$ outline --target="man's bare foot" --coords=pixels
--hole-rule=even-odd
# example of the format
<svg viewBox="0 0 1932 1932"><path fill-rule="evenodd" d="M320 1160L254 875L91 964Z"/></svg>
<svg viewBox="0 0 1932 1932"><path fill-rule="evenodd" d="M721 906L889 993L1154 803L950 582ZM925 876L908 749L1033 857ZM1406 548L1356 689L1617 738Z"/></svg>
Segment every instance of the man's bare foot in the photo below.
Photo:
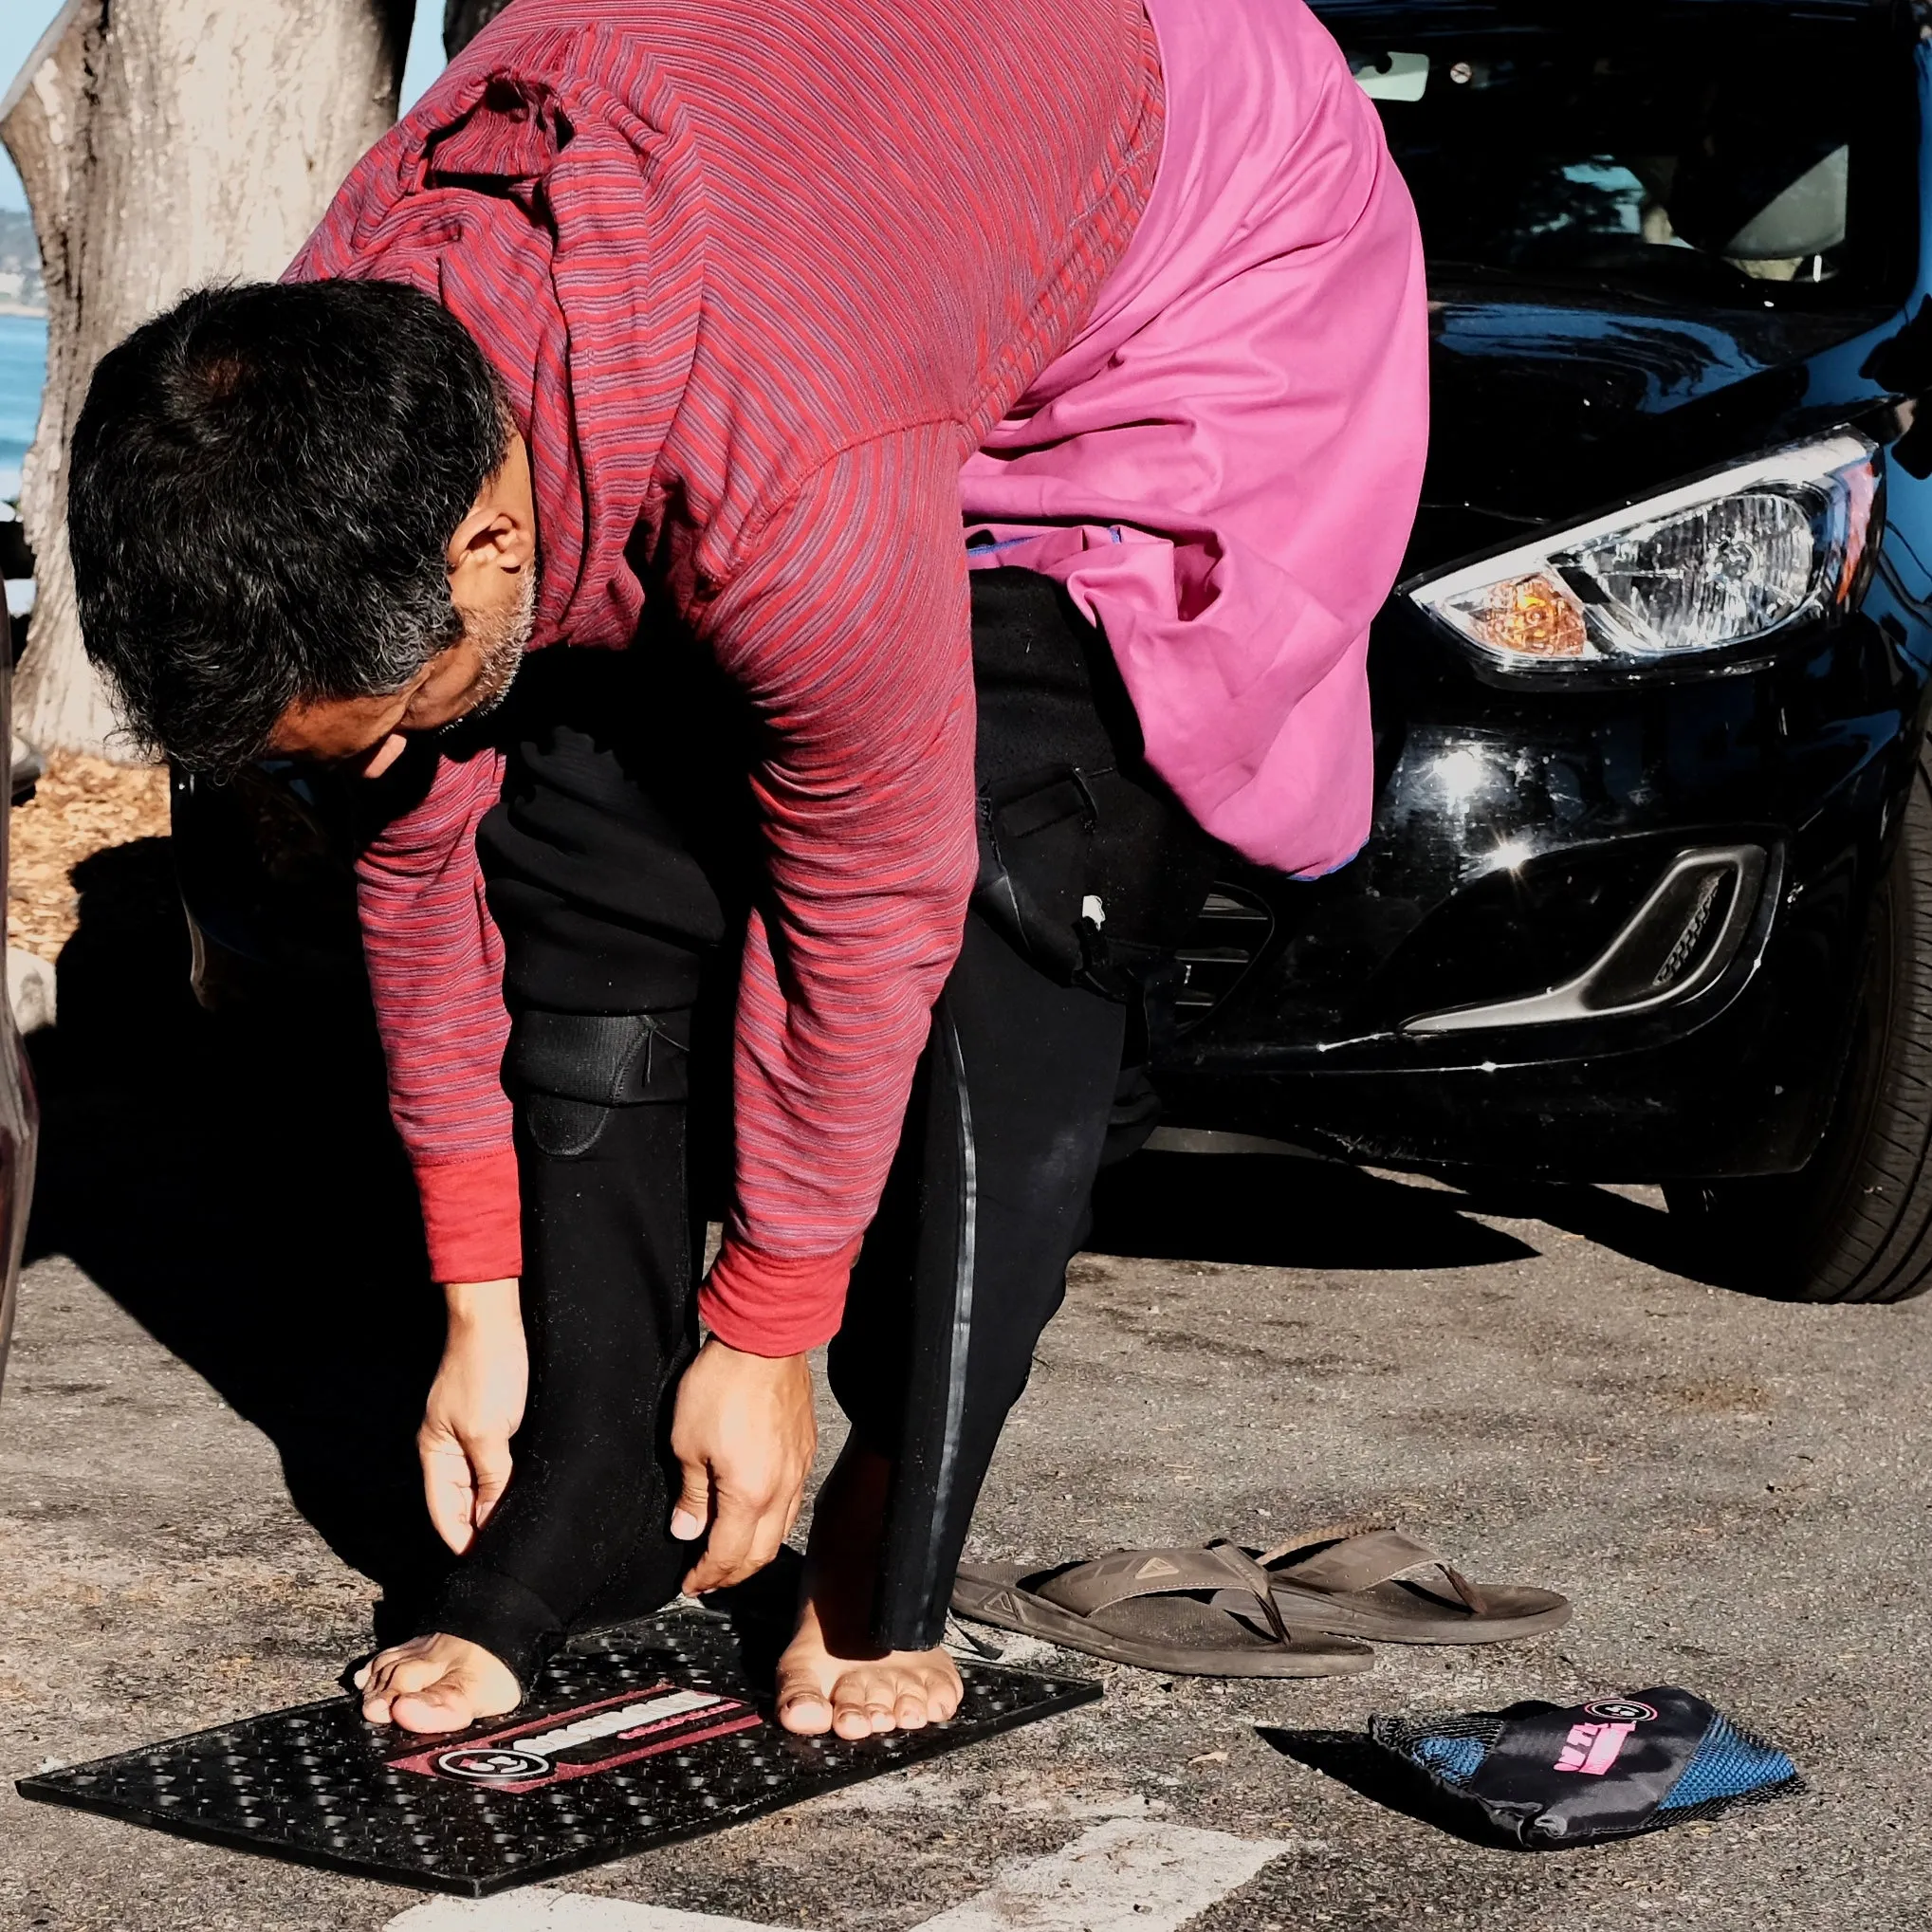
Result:
<svg viewBox="0 0 1932 1932"><path fill-rule="evenodd" d="M952 1659L942 1649L865 1654L872 1646L829 1642L813 1598L801 1607L800 1627L778 1667L778 1717L784 1729L802 1735L821 1735L830 1730L848 1739L943 1721L954 1715L964 1691Z"/></svg>
<svg viewBox="0 0 1932 1932"><path fill-rule="evenodd" d="M777 1708L780 1723L793 1733L852 1739L944 1721L953 1716L963 1697L962 1680L945 1650L879 1652L867 1638L890 1466L878 1456L848 1446L818 1499L808 1554L798 1628L777 1667Z"/></svg>
<svg viewBox="0 0 1932 1932"><path fill-rule="evenodd" d="M378 1653L352 1681L362 1693L362 1716L373 1723L393 1723L414 1732L433 1733L460 1730L478 1720L515 1710L522 1698L516 1678L494 1654L467 1640L444 1634L418 1637Z"/></svg>

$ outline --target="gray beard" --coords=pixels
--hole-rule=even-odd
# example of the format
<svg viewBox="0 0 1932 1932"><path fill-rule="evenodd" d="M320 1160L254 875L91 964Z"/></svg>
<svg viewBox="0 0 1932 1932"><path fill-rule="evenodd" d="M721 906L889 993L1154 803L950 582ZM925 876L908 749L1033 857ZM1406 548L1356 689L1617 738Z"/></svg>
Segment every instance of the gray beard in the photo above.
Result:
<svg viewBox="0 0 1932 1932"><path fill-rule="evenodd" d="M484 620L473 633L479 651L479 671L471 706L458 724L486 717L500 708L509 692L534 634L539 592L538 571L533 563L523 574L517 604L506 611Z"/></svg>

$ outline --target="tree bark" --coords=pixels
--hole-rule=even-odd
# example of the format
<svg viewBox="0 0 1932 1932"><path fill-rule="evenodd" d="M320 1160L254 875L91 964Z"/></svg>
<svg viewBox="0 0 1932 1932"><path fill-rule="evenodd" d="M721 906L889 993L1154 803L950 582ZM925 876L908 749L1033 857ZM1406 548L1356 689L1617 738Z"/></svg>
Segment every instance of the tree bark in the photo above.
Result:
<svg viewBox="0 0 1932 1932"><path fill-rule="evenodd" d="M97 359L135 326L204 283L276 276L315 225L342 176L394 120L412 12L409 0L69 0L0 104L0 133L25 182L43 258L49 313L48 375L35 440L24 465L22 514L36 559L37 598L15 690L15 730L41 748L132 755L116 737L105 693L82 651L64 531L66 445Z"/></svg>

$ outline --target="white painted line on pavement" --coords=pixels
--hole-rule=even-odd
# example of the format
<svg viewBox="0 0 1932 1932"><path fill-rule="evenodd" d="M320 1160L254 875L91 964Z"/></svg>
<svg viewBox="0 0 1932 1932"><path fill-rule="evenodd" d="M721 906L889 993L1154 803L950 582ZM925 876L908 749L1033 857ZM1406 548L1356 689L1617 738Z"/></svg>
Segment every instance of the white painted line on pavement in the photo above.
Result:
<svg viewBox="0 0 1932 1932"><path fill-rule="evenodd" d="M913 1932L1175 1932L1251 1879L1287 1846L1137 1819L1115 1819L1097 1825L1055 1854L1006 1868L985 1892L924 1923ZM441 1899L413 1908L389 1922L383 1932L776 1932L740 1920L679 1911L639 1903L536 1888L484 1903Z"/></svg>
<svg viewBox="0 0 1932 1932"><path fill-rule="evenodd" d="M776 1932L774 1928L736 1919L683 1911L628 1901L533 1888L501 1898L478 1902L444 1898L412 1908L388 1923L382 1932Z"/></svg>
<svg viewBox="0 0 1932 1932"><path fill-rule="evenodd" d="M1284 1846L1165 1824L1120 1818L1095 1826L1058 1853L1008 1868L980 1896L924 1923L917 1932L1175 1932L1228 1893L1248 1883Z"/></svg>

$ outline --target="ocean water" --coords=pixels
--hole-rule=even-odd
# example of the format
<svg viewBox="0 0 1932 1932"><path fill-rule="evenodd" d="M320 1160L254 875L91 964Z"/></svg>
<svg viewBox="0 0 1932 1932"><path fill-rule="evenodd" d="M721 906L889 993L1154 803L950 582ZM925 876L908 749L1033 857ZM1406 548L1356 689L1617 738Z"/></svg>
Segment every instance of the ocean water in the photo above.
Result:
<svg viewBox="0 0 1932 1932"><path fill-rule="evenodd" d="M21 464L35 431L45 376L48 326L43 319L0 316L0 501L12 501L19 494Z"/></svg>

